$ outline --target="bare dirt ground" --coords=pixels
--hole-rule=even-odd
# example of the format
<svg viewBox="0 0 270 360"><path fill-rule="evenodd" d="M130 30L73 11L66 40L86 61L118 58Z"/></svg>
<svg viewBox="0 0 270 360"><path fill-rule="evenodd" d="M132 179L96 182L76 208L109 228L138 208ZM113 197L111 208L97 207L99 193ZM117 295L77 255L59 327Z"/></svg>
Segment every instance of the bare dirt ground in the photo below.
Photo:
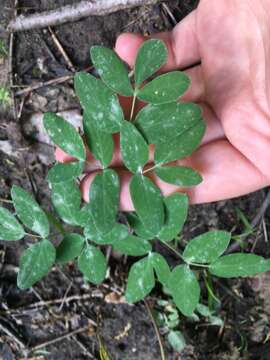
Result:
<svg viewBox="0 0 270 360"><path fill-rule="evenodd" d="M19 256L26 243L26 239L15 243L0 242L0 359L8 360L29 358L54 360L99 359L99 347L93 324L100 315L100 334L113 360L133 360L160 359L160 354L157 339L148 313L143 303L132 306L121 302L129 262L110 259L110 275L104 284L97 288L84 283L80 273L71 265L60 269L56 267L45 279L30 290L22 291L16 287L16 275ZM18 33L14 35L12 64L13 90L15 97L15 116L13 103L0 106L0 200L8 199L11 186L16 183L33 192L38 200L49 210L49 191L45 179L49 164L53 161L53 150L40 135L40 130L31 117L33 113L54 112L72 110L79 115L80 109L74 93L72 80L44 87L16 96L17 92L37 83L72 75L62 55L56 46L48 29ZM204 320L197 322L182 318L179 328L186 338L187 347L179 355L165 342L168 359L199 360L270 359L270 347L268 343L270 307L268 274L253 279L231 280L214 280L217 295L222 304L218 314L224 321L224 327L211 326ZM197 6L197 0L172 0L165 3L167 8L160 4L122 11L104 17L89 17L83 20L52 28L77 71L90 66L89 49L91 45L98 44L113 47L117 35L125 31L149 34L169 29ZM192 207L184 231L184 238L189 238L211 228L230 230L235 234L241 234L245 229L238 217L236 209L241 209L249 220L254 219L267 195L266 189L238 199L206 205ZM252 234L245 238L246 249L267 257L270 253L268 238L269 226L269 211L266 210ZM18 13L32 13L55 8L75 2L74 0L19 0ZM14 0L0 0L0 36L6 43L7 50L11 44L4 30L14 14ZM9 86L10 61L6 58L0 62L0 84ZM158 287L148 300L151 304L157 299L165 298ZM165 255L172 265L176 260L170 253ZM207 303L207 292L204 288L202 302Z"/></svg>

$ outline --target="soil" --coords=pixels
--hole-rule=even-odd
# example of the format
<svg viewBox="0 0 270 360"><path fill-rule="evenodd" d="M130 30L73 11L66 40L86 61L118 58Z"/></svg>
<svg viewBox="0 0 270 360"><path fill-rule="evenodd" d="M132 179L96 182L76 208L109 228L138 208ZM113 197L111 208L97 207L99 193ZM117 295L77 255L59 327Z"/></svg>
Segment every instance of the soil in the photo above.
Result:
<svg viewBox="0 0 270 360"><path fill-rule="evenodd" d="M122 295L129 262L110 259L110 272L104 284L97 288L84 283L80 274L72 264L62 269L55 267L49 275L30 290L22 291L17 288L16 283L19 256L29 239L18 242L0 243L0 359L8 360L25 358L54 360L99 359L99 343L91 322L100 318L99 333L112 359L131 360L159 359L160 355L157 338L145 306L142 302L132 306L124 303ZM222 302L218 314L224 321L224 327L211 326L204 318L197 322L182 318L179 328L184 334L187 345L180 355L165 342L165 347L169 360L197 360L270 359L270 347L266 341L269 330L270 302L269 275L265 274L252 279L214 281L216 294ZM50 209L48 198L49 191L45 179L48 165L53 161L53 148L37 137L37 129L30 120L33 113L70 110L79 111L79 106L74 94L72 82L44 87L25 96L16 97L17 119L13 117L12 106L7 105L0 107L0 199L8 199L11 186L16 183L33 192L46 209ZM100 43L113 48L117 35L126 30L146 34L172 29L174 20L162 5L158 4L115 13L104 17L93 17L56 27L54 31L77 70L86 68L89 64L89 46ZM34 30L15 34L13 48L13 83L21 89L38 81L44 81L71 73L55 45L48 30ZM213 228L232 230L234 234L241 234L245 229L236 212L240 208L248 219L254 219L267 194L267 190L262 190L241 198L212 204L191 207L187 224L184 229L184 238L188 239L206 230ZM269 228L269 211L267 211L253 234L245 238L246 249L265 256L270 256L270 247L267 236ZM55 8L76 1L72 0L20 0L18 11L27 14ZM166 3L175 20L179 21L197 6L197 0L171 0ZM10 0L0 0L0 37L8 44L7 34L3 31L14 14L14 2ZM0 63L0 85L8 84L8 58ZM158 287L147 301L151 304L158 298L165 298ZM82 329L81 333L58 339L62 335L77 329ZM34 349L37 345L55 339L60 340L47 346ZM207 303L207 291L203 289L202 303ZM172 264L176 261L170 253L164 253ZM25 349L36 350L28 353Z"/></svg>

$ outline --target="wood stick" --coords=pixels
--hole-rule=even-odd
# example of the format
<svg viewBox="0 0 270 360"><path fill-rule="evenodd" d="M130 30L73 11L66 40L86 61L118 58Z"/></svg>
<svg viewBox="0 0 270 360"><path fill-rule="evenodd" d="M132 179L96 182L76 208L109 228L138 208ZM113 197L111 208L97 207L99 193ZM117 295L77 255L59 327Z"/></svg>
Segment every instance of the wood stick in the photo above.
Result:
<svg viewBox="0 0 270 360"><path fill-rule="evenodd" d="M124 9L139 6L152 4L156 4L159 0L94 0L90 1L82 1L73 5L68 5L55 10L48 11L41 13L27 16L21 15L11 21L8 27L8 31L13 32L41 28L63 24L71 21L73 22L92 15L103 15Z"/></svg>

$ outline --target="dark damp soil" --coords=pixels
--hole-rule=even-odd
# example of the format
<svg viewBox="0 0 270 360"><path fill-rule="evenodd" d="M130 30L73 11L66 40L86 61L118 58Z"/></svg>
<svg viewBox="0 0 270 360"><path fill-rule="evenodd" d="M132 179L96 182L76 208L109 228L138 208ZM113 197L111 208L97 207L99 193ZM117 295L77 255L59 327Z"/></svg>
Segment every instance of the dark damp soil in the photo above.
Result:
<svg viewBox="0 0 270 360"><path fill-rule="evenodd" d="M19 242L9 243L0 242L0 360L25 359L28 353L22 348L32 349L43 342L59 339L56 343L35 349L28 358L54 360L99 359L99 345L91 322L100 318L100 335L112 359L133 360L160 359L158 341L144 303L131 306L124 303L122 294L129 262L110 256L110 273L105 283L97 288L84 283L80 274L72 264L61 269L56 268L42 281L29 290L21 291L15 286L19 257L29 238ZM168 359L197 360L270 359L270 347L266 340L269 333L270 299L270 276L266 274L253 279L231 280L213 280L217 296L222 302L217 314L224 320L224 327L212 326L203 317L197 322L182 318L179 327L185 337L187 345L179 355L165 342ZM45 179L48 167L53 160L53 149L37 135L39 126L30 121L32 114L48 111L79 111L79 106L74 94L72 82L66 82L42 88L27 95L16 97L17 117L15 121L10 105L2 106L0 110L0 199L8 199L11 185L18 184L31 191L46 209L50 208L48 199L49 191ZM103 17L93 17L53 28L76 70L89 66L89 46L100 43L113 48L117 34L127 31L149 34L170 29L197 5L197 0L166 1L169 12L160 4L122 11ZM71 73L47 30L33 30L15 35L13 47L13 75L15 91L36 82L49 80ZM241 209L248 220L253 219L265 198L268 190L262 190L241 198L212 204L191 207L187 224L184 229L184 238L189 238L211 228L233 230L234 234L242 234L244 227L237 214L237 209ZM252 235L245 238L246 248L262 255L269 256L270 252L268 237L270 215L268 210ZM33 13L60 7L76 0L20 0L19 13ZM0 0L0 32L14 15L14 2L10 0ZM2 87L8 80L8 59L0 61L0 83ZM157 287L147 301L151 304L165 297ZM80 328L82 332L63 338L59 337ZM207 304L207 291L203 285L202 302ZM176 260L170 253L164 253L172 265ZM8 43L7 35L2 31L1 38Z"/></svg>

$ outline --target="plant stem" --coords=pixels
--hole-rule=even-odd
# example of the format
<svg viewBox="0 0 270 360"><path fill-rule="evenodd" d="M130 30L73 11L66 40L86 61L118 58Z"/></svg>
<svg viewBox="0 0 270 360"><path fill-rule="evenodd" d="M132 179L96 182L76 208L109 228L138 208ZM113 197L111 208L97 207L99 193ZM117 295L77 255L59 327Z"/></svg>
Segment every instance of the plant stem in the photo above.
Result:
<svg viewBox="0 0 270 360"><path fill-rule="evenodd" d="M163 244L172 251L187 264L192 266L208 268L209 266L204 264L200 264L191 262L187 262L179 252L173 247L166 242L161 240L160 240L162 244Z"/></svg>
<svg viewBox="0 0 270 360"><path fill-rule="evenodd" d="M166 246L166 247L172 251L180 258L184 261L185 261L181 254L172 246L167 243L167 242L160 240L162 244Z"/></svg>
<svg viewBox="0 0 270 360"><path fill-rule="evenodd" d="M155 168L160 167L160 164L155 164L155 165L149 168L142 172L143 175L154 170Z"/></svg>
<svg viewBox="0 0 270 360"><path fill-rule="evenodd" d="M25 235L30 236L28 237L38 238L42 238L42 236L38 235L31 234L26 232Z"/></svg>
<svg viewBox="0 0 270 360"><path fill-rule="evenodd" d="M156 335L158 339L160 349L161 359L162 360L166 360L165 352L164 349L162 341L157 324L153 315L150 307L147 301L145 300L144 299L145 306L149 315L149 316L151 319Z"/></svg>
<svg viewBox="0 0 270 360"><path fill-rule="evenodd" d="M133 97L131 111L130 116L130 120L132 123L133 115L134 115L135 105L137 97L136 88L134 94L134 95Z"/></svg>

